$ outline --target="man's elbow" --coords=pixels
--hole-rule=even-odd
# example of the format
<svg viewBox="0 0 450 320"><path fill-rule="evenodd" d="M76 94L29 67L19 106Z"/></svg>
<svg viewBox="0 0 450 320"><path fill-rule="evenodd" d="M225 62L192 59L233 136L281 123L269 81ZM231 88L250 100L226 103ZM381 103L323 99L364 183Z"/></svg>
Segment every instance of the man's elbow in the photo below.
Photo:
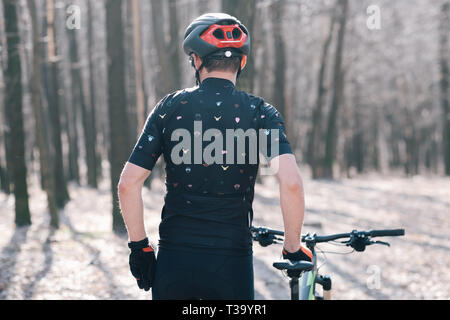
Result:
<svg viewBox="0 0 450 320"><path fill-rule="evenodd" d="M119 195L127 193L129 186L128 188L128 184L122 181L119 181L118 185L117 186L118 193Z"/></svg>
<svg viewBox="0 0 450 320"><path fill-rule="evenodd" d="M129 194L131 192L136 192L138 189L139 191L139 185L138 183L134 183L130 181L125 181L121 179L118 184L117 186L118 194L121 195Z"/></svg>
<svg viewBox="0 0 450 320"><path fill-rule="evenodd" d="M282 183L283 186L284 184L285 189L292 193L303 193L303 183L300 174L296 174L286 177Z"/></svg>

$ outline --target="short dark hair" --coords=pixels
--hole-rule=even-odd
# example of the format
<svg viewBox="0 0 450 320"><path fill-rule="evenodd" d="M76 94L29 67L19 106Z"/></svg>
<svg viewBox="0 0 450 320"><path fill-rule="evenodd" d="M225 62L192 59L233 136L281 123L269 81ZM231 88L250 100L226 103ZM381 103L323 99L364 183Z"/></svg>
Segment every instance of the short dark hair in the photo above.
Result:
<svg viewBox="0 0 450 320"><path fill-rule="evenodd" d="M206 58L208 57L204 58L203 63L204 67L206 68L208 72L217 71L223 71L238 72L239 68L240 68L241 62L239 58L238 57L226 58L219 59L213 58Z"/></svg>

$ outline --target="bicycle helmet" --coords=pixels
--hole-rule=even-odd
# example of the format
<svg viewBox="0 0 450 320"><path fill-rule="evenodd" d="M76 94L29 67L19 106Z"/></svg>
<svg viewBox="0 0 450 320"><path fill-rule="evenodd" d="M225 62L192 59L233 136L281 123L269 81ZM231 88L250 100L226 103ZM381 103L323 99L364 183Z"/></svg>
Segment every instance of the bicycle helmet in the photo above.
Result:
<svg viewBox="0 0 450 320"><path fill-rule="evenodd" d="M238 73L238 78L241 70L245 67L247 56L250 52L250 44L251 42L249 33L246 27L237 19L230 15L222 13L207 13L197 18L190 24L186 30L184 38L183 47L185 53L191 57L191 62L195 69L192 57L193 52L203 60L208 58L221 59L236 57L240 58L241 64ZM197 83L199 83L199 72L203 67L203 63L196 72Z"/></svg>

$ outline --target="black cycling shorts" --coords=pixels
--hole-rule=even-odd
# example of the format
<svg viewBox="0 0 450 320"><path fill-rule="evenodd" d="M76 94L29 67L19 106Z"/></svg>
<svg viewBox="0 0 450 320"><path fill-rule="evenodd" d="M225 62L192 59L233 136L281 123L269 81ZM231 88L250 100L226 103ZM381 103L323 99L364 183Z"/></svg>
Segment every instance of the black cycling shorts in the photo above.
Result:
<svg viewBox="0 0 450 320"><path fill-rule="evenodd" d="M153 300L254 300L254 286L253 259L252 255L242 256L229 256L204 253L189 252L180 250L174 250L160 249L157 256L156 272L152 290Z"/></svg>

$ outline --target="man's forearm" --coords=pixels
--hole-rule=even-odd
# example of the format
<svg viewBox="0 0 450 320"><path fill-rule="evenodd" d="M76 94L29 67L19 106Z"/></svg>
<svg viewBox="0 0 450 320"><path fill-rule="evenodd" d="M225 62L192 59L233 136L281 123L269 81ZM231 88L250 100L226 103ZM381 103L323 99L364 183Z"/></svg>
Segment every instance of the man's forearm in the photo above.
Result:
<svg viewBox="0 0 450 320"><path fill-rule="evenodd" d="M302 224L303 226L305 204L304 199L303 186L300 178L298 182L291 184L280 184L280 199L283 216L285 232L284 248L290 252L295 252L299 250L300 247Z"/></svg>
<svg viewBox="0 0 450 320"><path fill-rule="evenodd" d="M131 241L138 241L143 240L146 236L144 220L143 204L142 195L142 187L134 187L136 188L119 189L119 198L120 206L125 223L126 224L130 240Z"/></svg>

